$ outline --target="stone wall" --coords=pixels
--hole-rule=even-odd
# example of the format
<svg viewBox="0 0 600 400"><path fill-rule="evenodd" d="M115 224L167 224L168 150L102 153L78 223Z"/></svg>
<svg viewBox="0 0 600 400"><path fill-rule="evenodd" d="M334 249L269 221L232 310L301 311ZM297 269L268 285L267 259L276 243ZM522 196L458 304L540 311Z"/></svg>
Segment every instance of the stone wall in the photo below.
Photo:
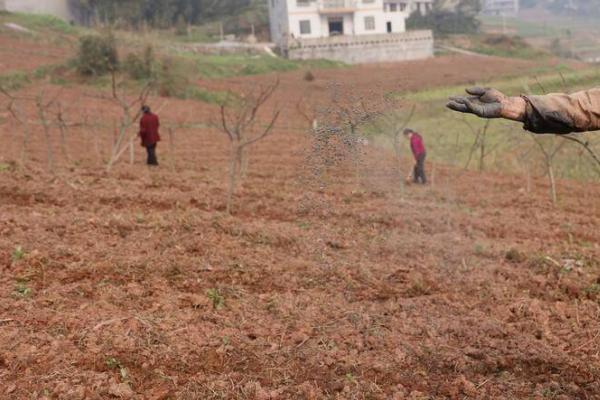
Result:
<svg viewBox="0 0 600 400"><path fill-rule="evenodd" d="M353 36L338 36L315 39L292 39L282 51L288 58L304 60L309 59L326 59L340 61L351 64L386 62L402 61L428 58L434 56L434 43L432 31L411 31L403 33Z"/></svg>

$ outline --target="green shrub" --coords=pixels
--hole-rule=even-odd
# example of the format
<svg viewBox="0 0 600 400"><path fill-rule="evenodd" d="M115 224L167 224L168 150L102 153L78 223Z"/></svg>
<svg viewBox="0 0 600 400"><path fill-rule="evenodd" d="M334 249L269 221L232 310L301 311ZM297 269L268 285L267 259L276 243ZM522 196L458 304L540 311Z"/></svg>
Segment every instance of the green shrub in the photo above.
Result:
<svg viewBox="0 0 600 400"><path fill-rule="evenodd" d="M182 95L185 91L188 84L188 80L186 76L178 71L178 65L176 61L170 58L164 58L162 61L158 75L158 91L161 96L174 97L184 97Z"/></svg>
<svg viewBox="0 0 600 400"><path fill-rule="evenodd" d="M156 62L153 47L149 44L141 55L134 53L128 54L123 64L123 69L132 79L139 80L151 79L155 78L155 68Z"/></svg>
<svg viewBox="0 0 600 400"><path fill-rule="evenodd" d="M31 80L27 73L20 71L18 72L9 73L4 75L0 75L0 86L5 90L11 91L20 89L31 82Z"/></svg>
<svg viewBox="0 0 600 400"><path fill-rule="evenodd" d="M188 86L184 94L183 98L190 99L212 104L222 104L226 102L232 95L226 92L214 91L209 91L205 89L199 88L195 86Z"/></svg>
<svg viewBox="0 0 600 400"><path fill-rule="evenodd" d="M119 63L115 38L111 33L103 35L89 35L83 36L80 40L77 62L78 70L80 74L88 76L100 76L105 74L110 71L118 69Z"/></svg>
<svg viewBox="0 0 600 400"><path fill-rule="evenodd" d="M479 27L480 23L477 17L477 10L470 10L466 11L458 7L455 11L436 8L424 15L419 12L413 13L406 21L406 29L410 30L417 29L431 29L435 34L445 36L443 35L462 33L475 33L479 32Z"/></svg>
<svg viewBox="0 0 600 400"><path fill-rule="evenodd" d="M178 36L187 36L188 34L188 25L183 15L180 15L177 20L175 26L175 34Z"/></svg>

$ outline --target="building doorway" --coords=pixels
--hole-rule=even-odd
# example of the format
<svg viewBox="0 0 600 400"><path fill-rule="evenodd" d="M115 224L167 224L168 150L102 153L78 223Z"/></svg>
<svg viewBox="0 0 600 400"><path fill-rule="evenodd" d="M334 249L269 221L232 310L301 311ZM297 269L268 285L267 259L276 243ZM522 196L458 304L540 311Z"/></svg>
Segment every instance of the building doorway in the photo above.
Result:
<svg viewBox="0 0 600 400"><path fill-rule="evenodd" d="M387 23L387 33L392 33L392 22L390 21L388 22Z"/></svg>
<svg viewBox="0 0 600 400"><path fill-rule="evenodd" d="M328 19L329 31L330 36L341 35L345 34L344 33L344 29L343 18L339 17L335 17L337 18L330 18Z"/></svg>

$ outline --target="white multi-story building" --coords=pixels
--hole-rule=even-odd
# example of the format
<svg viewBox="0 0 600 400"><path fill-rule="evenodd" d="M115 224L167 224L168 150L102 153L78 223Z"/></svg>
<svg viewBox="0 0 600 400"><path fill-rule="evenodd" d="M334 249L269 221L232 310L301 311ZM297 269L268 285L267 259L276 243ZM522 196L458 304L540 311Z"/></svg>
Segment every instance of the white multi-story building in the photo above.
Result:
<svg viewBox="0 0 600 400"><path fill-rule="evenodd" d="M410 12L419 12L423 15L427 14L427 13L433 9L434 0L412 0L410 3Z"/></svg>
<svg viewBox="0 0 600 400"><path fill-rule="evenodd" d="M405 32L405 21L412 12L418 9L424 14L430 9L433 0L416 2L411 0L269 0L272 42L278 43L289 38L319 38L342 35L361 35Z"/></svg>
<svg viewBox="0 0 600 400"><path fill-rule="evenodd" d="M352 63L390 61L430 57L433 53L433 38L430 31L406 32L406 20L412 12L419 11L424 14L432 8L433 0L269 0L270 25L272 41L280 48L283 54L291 58L330 58Z"/></svg>

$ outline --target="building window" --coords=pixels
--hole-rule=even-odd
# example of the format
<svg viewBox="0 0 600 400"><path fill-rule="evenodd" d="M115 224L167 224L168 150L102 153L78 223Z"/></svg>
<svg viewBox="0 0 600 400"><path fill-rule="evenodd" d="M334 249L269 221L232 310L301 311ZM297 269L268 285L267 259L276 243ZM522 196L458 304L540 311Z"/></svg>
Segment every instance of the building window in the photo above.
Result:
<svg viewBox="0 0 600 400"><path fill-rule="evenodd" d="M405 3L399 3L399 8L401 12L404 12L406 10L407 6L407 4Z"/></svg>
<svg viewBox="0 0 600 400"><path fill-rule="evenodd" d="M398 4L396 3L390 3L389 6L390 6L390 10L388 11L393 12L397 12L398 10Z"/></svg>
<svg viewBox="0 0 600 400"><path fill-rule="evenodd" d="M299 22L300 26L300 34L302 35L306 35L311 34L311 21L309 20L302 20Z"/></svg>
<svg viewBox="0 0 600 400"><path fill-rule="evenodd" d="M365 28L365 30L370 31L375 30L375 17L371 16L368 16L364 18Z"/></svg>
<svg viewBox="0 0 600 400"><path fill-rule="evenodd" d="M297 7L308 7L310 4L310 0L298 0L296 1Z"/></svg>
<svg viewBox="0 0 600 400"><path fill-rule="evenodd" d="M372 4L376 1L374 0L363 0L363 3L366 4Z"/></svg>

